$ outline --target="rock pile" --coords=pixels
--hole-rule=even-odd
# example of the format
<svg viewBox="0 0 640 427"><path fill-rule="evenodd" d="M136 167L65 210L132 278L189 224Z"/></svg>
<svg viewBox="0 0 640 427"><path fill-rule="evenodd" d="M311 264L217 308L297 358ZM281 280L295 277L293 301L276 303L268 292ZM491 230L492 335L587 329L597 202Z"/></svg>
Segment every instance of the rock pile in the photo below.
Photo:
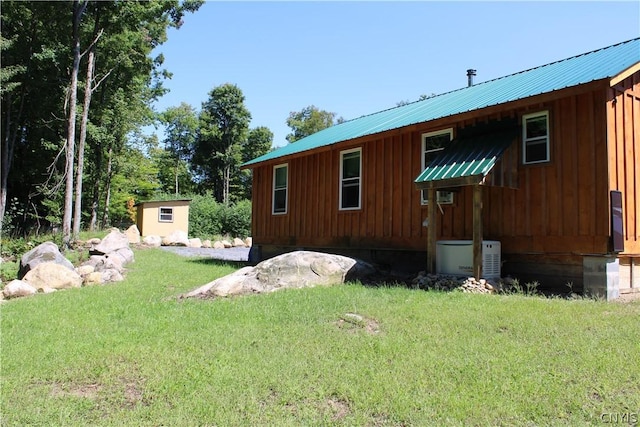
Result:
<svg viewBox="0 0 640 427"><path fill-rule="evenodd" d="M501 291L501 281L497 281L485 279L481 279L477 280L471 277L431 274L421 272L412 280L411 285L420 289L429 289L449 291L457 290L467 293L495 293Z"/></svg>
<svg viewBox="0 0 640 427"><path fill-rule="evenodd" d="M134 255L129 246L130 236L114 228L104 239L91 239L88 243L90 258L76 268L61 254L57 245L52 242L45 242L24 254L21 260L18 279L12 281L5 286L2 291L2 296L7 299L32 295L38 293L48 293L63 289L77 288L83 286L115 282L123 280L123 275L127 264L134 261Z"/></svg>
<svg viewBox="0 0 640 427"><path fill-rule="evenodd" d="M152 247L169 246L178 246L194 248L210 248L219 249L237 247L252 247L252 238L250 237L243 240L239 238L235 238L230 241L225 239L213 242L210 240L203 240L200 238L189 238L187 233L183 231L177 230L167 236L161 237L162 236L152 235L146 236L140 241L146 246ZM130 231L134 235L138 228L135 228L135 231ZM134 225L129 229L137 227Z"/></svg>

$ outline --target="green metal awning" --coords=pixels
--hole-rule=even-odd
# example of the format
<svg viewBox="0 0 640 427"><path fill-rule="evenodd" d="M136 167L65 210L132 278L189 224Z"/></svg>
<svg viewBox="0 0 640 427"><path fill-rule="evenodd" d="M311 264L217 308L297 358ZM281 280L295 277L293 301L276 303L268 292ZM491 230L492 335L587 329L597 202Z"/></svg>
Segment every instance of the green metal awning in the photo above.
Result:
<svg viewBox="0 0 640 427"><path fill-rule="evenodd" d="M480 184L484 178L492 169L505 151L513 142L517 134L511 129L506 131L494 132L475 136L471 135L454 139L443 151L439 153L421 174L416 178L415 182L418 189L437 189Z"/></svg>

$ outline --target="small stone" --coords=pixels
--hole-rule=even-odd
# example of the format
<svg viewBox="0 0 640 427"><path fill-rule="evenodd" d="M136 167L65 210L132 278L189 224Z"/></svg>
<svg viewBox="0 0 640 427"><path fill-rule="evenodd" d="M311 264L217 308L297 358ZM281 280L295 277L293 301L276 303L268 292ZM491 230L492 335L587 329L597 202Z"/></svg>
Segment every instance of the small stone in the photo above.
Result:
<svg viewBox="0 0 640 427"><path fill-rule="evenodd" d="M82 265L78 267L75 269L77 273L81 276L86 276L86 275L94 272L96 268L92 265L86 264L88 265Z"/></svg>
<svg viewBox="0 0 640 427"><path fill-rule="evenodd" d="M102 284L103 276L101 272L92 272L83 277L83 284L86 286L98 284Z"/></svg>

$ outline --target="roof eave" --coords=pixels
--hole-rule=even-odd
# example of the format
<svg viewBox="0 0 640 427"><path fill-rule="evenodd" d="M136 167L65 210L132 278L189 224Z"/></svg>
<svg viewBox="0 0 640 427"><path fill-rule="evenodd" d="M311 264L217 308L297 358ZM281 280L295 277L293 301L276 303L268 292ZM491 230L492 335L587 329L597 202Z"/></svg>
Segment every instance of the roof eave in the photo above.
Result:
<svg viewBox="0 0 640 427"><path fill-rule="evenodd" d="M630 76L637 72L640 72L640 62L638 62L611 78L609 83L611 87L612 87L624 80Z"/></svg>

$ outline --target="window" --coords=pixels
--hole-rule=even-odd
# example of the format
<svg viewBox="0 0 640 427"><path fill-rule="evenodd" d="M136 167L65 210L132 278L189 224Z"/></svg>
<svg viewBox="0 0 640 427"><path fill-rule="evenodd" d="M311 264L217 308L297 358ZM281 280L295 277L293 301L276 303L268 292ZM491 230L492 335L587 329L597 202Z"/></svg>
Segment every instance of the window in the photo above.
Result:
<svg viewBox="0 0 640 427"><path fill-rule="evenodd" d="M345 151L340 154L341 163L340 172L340 210L356 209L360 209L361 169L361 148Z"/></svg>
<svg viewBox="0 0 640 427"><path fill-rule="evenodd" d="M529 164L547 162L550 160L549 140L549 134L548 111L532 114L523 116L523 164Z"/></svg>
<svg viewBox="0 0 640 427"><path fill-rule="evenodd" d="M422 170L427 169L426 168L436 156L450 142L453 137L453 129L449 127L449 129L426 133L422 135ZM442 204L453 204L453 192L445 191L437 191L437 203ZM428 204L428 190L422 190L421 199L421 203L424 205Z"/></svg>
<svg viewBox="0 0 640 427"><path fill-rule="evenodd" d="M171 207L160 207L159 210L159 222L173 222L173 208Z"/></svg>
<svg viewBox="0 0 640 427"><path fill-rule="evenodd" d="M273 181L273 197L272 214L287 214L287 201L288 179L288 165L282 165L274 166Z"/></svg>

